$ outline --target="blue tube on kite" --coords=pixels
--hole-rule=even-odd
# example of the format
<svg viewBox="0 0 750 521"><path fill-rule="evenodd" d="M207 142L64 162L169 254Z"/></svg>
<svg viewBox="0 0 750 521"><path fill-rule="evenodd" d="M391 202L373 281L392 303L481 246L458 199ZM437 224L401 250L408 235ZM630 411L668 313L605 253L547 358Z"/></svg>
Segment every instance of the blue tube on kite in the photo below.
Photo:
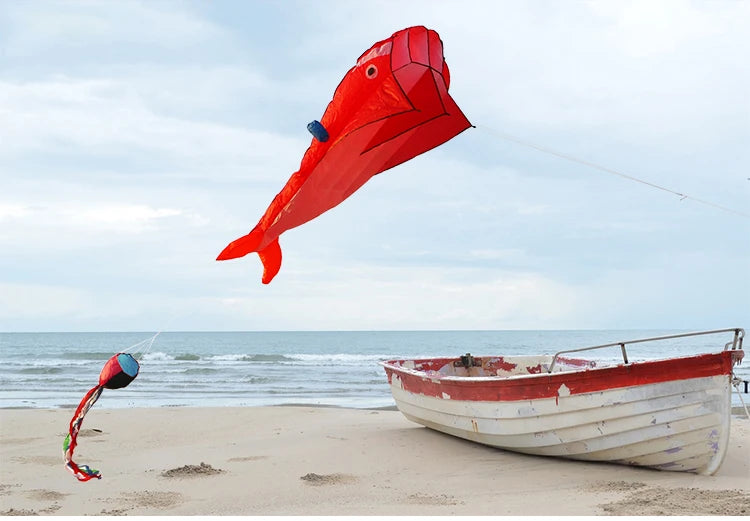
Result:
<svg viewBox="0 0 750 521"><path fill-rule="evenodd" d="M308 130L317 140L321 142L325 142L329 140L329 135L327 131L323 125L319 121L315 120L306 125Z"/></svg>

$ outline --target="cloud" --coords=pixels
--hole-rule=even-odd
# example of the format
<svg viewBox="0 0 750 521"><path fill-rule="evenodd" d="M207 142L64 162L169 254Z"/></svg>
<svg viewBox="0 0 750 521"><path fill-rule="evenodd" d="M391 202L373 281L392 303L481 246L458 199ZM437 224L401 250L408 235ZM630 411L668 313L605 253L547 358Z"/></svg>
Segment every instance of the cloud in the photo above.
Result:
<svg viewBox="0 0 750 521"><path fill-rule="evenodd" d="M461 329L532 328L541 323L551 328L562 325L582 308L574 289L532 273L501 273L462 268L386 268L370 265L339 267L334 277L323 265L315 268L308 264L306 268L289 268L286 279L273 288L265 288L261 291L240 290L240 294L216 298L212 302L224 316L231 316L235 322L245 323L249 329L282 327L292 319L297 329ZM311 280L317 280L310 289L325 287L324 291L307 291Z"/></svg>
<svg viewBox="0 0 750 521"><path fill-rule="evenodd" d="M37 319L41 317L48 317L54 319L67 316L74 316L84 309L91 309L94 305L94 300L88 292L75 288L62 287L49 285L8 283L0 282L0 328L3 322L11 324L20 319Z"/></svg>
<svg viewBox="0 0 750 521"><path fill-rule="evenodd" d="M149 155L168 160L176 168L188 170L194 175L214 176L218 169L236 173L240 164L244 173L255 168L257 175L263 176L269 165L279 164L278 158L301 147L299 141L260 130L205 121L192 121L153 112L137 97L130 95L127 86L115 80L89 80L57 79L49 81L21 83L0 82L0 96L9 101L0 112L0 138L4 145L0 151L0 157L21 157L32 154L72 153L115 156L129 154Z"/></svg>
<svg viewBox="0 0 750 521"><path fill-rule="evenodd" d="M6 204L0 203L0 221L3 225L0 235L0 248L5 249L6 255L33 254L44 252L46 256L54 258L56 248L73 249L84 249L113 243L126 245L139 235L155 235L174 228L186 230L207 225L208 220L200 215L189 213L182 209L166 207L151 207L147 205L115 202L96 202L92 203L70 202L46 202L40 201L33 205Z"/></svg>
<svg viewBox="0 0 750 521"><path fill-rule="evenodd" d="M184 8L184 4L142 2L133 0L109 4L85 0L81 1L50 1L42 3L12 3L6 6L5 13L7 24L4 49L7 57L24 57L40 53L46 50L105 47L125 44L173 49L184 49L186 45L206 43L214 39L227 36L224 30L203 18L197 16Z"/></svg>
<svg viewBox="0 0 750 521"><path fill-rule="evenodd" d="M742 209L750 196L747 174L750 106L745 101L750 69L745 61L747 5L739 3L491 3L408 2L393 10L393 2L356 3L232 4L46 2L10 4L0 17L0 183L0 268L3 297L0 314L9 329L162 329L174 314L173 327L187 329L411 329L622 327L680 327L738 315L743 303L734 288L747 282L748 225L735 217L499 138L493 131L505 132L702 198ZM282 237L283 270L270 286L260 285L261 266L256 255L222 264L213 260L226 243L249 230L298 165L310 140L304 124L320 116L342 75L371 43L418 22L440 31L452 75L451 92L476 127L440 147L376 177L342 205Z"/></svg>
<svg viewBox="0 0 750 521"><path fill-rule="evenodd" d="M64 206L53 213L70 222L71 226L80 229L91 229L97 231L109 231L129 233L139 233L146 229L151 229L158 220L169 217L179 216L183 213L178 209L166 208L153 208L143 205L131 205L117 204L112 205L99 204L88 207L81 208L77 206Z"/></svg>
<svg viewBox="0 0 750 521"><path fill-rule="evenodd" d="M4 220L8 221L25 217L30 214L30 209L22 204L6 204L0 203L0 223Z"/></svg>
<svg viewBox="0 0 750 521"><path fill-rule="evenodd" d="M680 0L667 0L657 3L644 0L637 0L628 2L591 2L587 4L594 14L609 22L612 26L610 42L620 48L629 55L639 58L667 54L672 54L684 45L720 35L726 31L727 25L736 22L738 16L748 13L747 6L740 3L707 6Z"/></svg>

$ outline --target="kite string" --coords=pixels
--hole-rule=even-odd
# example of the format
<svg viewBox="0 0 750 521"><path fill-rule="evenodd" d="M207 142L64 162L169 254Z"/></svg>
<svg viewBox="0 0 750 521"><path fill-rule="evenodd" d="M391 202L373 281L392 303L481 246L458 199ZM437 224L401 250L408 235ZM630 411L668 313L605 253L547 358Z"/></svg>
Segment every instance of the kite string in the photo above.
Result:
<svg viewBox="0 0 750 521"><path fill-rule="evenodd" d="M661 190L675 195L680 197L680 201L687 199L747 218L750 218L750 214L730 208L702 199L697 198L671 189L624 173L589 161L556 151L540 145L523 140L519 138L493 129L482 125L476 128L480 128L497 137L524 146L573 162L615 175Z"/></svg>
<svg viewBox="0 0 750 521"><path fill-rule="evenodd" d="M155 340L159 335L162 331L158 331L158 332L149 338L141 341L131 346L123 351L121 352L128 353L133 349L136 348L139 348L131 353L135 358L137 354L139 362L150 350Z"/></svg>
<svg viewBox="0 0 750 521"><path fill-rule="evenodd" d="M157 337L171 325L177 317L177 313L173 315L163 328L156 332L154 335L131 346L122 352L129 353L133 348L138 348L130 354L140 362L150 351Z"/></svg>
<svg viewBox="0 0 750 521"><path fill-rule="evenodd" d="M149 353L156 339L163 331L167 330L178 317L178 313L173 313L171 318L163 326L163 328L158 331L152 336L129 347L122 352L131 354L139 363ZM134 348L136 351L131 352Z"/></svg>

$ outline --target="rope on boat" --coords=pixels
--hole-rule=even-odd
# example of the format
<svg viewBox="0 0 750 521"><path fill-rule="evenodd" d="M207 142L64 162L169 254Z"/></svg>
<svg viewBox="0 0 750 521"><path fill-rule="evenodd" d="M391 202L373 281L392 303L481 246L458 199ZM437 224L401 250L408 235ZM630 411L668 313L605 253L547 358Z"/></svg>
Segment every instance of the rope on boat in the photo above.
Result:
<svg viewBox="0 0 750 521"><path fill-rule="evenodd" d="M598 164L547 148L543 146L529 142L505 133L490 128L482 125L477 127L485 130L496 137L537 150L544 153L615 175L661 190L680 197L680 201L690 199L696 202L722 210L726 212L750 219L750 213L743 212L702 199L691 196L671 189L627 174Z"/></svg>
<svg viewBox="0 0 750 521"><path fill-rule="evenodd" d="M737 377L733 377L731 382L735 389L739 397L746 414L746 418L750 419L750 413L746 404L745 403L739 388L739 384L744 382L747 386L747 382L742 380Z"/></svg>

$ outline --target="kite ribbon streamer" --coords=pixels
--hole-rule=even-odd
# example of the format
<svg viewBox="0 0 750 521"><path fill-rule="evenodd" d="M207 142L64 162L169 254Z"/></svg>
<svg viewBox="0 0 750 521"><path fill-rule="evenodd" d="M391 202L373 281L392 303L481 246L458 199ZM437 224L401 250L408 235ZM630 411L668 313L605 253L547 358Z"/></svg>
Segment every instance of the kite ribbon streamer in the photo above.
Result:
<svg viewBox="0 0 750 521"><path fill-rule="evenodd" d="M101 386L97 385L86 393L79 405L70 423L69 433L66 437L63 444L64 456L66 467L76 476L79 481L87 481L93 478L102 479L98 470L92 469L87 465L78 465L72 459L75 448L77 444L77 438L84 416L99 398L104 388Z"/></svg>
<svg viewBox="0 0 750 521"><path fill-rule="evenodd" d="M88 391L79 404L70 423L69 432L63 443L64 459L66 466L79 481L87 481L94 478L101 479L100 471L91 468L87 465L78 465L73 460L73 454L77 443L77 439L84 417L101 395L104 389L116 389L125 387L136 378L139 370L139 363L129 353L118 353L109 359L105 364L100 374L99 384Z"/></svg>

